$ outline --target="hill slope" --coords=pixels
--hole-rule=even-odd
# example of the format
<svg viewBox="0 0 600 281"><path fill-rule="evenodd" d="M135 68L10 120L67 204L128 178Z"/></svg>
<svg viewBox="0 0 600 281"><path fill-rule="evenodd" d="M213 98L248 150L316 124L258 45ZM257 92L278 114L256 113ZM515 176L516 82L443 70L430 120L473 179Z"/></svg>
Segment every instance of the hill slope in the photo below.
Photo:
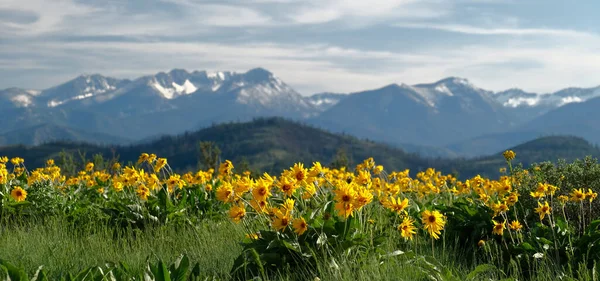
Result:
<svg viewBox="0 0 600 281"><path fill-rule="evenodd" d="M21 144L26 145L38 145L51 142L62 141L79 141L97 144L121 144L126 143L129 141L123 138L95 132L89 132L82 130L51 124L41 124L34 126L25 128L0 134L0 146Z"/></svg>
<svg viewBox="0 0 600 281"><path fill-rule="evenodd" d="M0 148L0 155L24 157L28 162L28 167L41 166L47 158L56 157L60 151L74 152L85 151L89 157L97 152L110 157L114 153L119 155L122 162L135 161L142 152L154 153L162 157L168 158L171 166L176 169L196 169L199 157L199 141L214 141L222 152L221 159L229 159L239 164L244 158L256 169L263 171L277 171L288 168L298 161L308 164L314 161L320 161L325 165L331 162L340 148L346 151L351 164L356 164L369 157L374 157L378 163L385 165L389 169L402 169L409 168L419 170L427 168L433 164L433 160L425 159L389 146L344 135L335 134L280 118L267 118L245 123L228 123L214 126L195 132L172 136L165 136L148 143L126 146L99 146L81 143L60 142L31 147L21 145Z"/></svg>
<svg viewBox="0 0 600 281"><path fill-rule="evenodd" d="M509 148L517 153L515 163L521 163L526 167L534 163L549 161L555 162L561 158L569 162L577 159L581 159L587 156L591 156L596 158L600 157L600 148L591 144L583 138L571 136L549 136L540 138ZM498 170L502 167L506 167L505 161L501 152L493 155L465 161L457 161L450 164L452 166L444 166L441 168L458 170L462 175L475 175L479 174L489 176L498 176Z"/></svg>
<svg viewBox="0 0 600 281"><path fill-rule="evenodd" d="M345 150L350 161L350 165L354 165L369 157L373 157L377 163L384 165L387 171L410 169L412 174L430 167L438 169L445 173L458 173L462 179L476 175L497 176L499 168L505 165L501 153L486 157L471 160L459 159L443 159L423 158L383 144L358 139L354 137L332 133L280 118L267 118L245 123L231 123L218 125L192 133L187 133L176 136L165 136L149 143L126 146L100 146L81 143L58 142L29 147L20 145L0 148L0 154L12 157L19 156L25 158L28 168L43 166L47 158L56 158L61 151L76 153L80 151L85 152L89 158L93 154L100 153L107 157L117 154L122 162L135 162L142 152L153 153L167 158L172 168L179 171L197 169L199 157L199 141L212 141L222 150L221 159L230 159L237 165L246 160L255 170L270 172L278 172L300 162L310 165L313 161L319 161L328 166L341 148ZM572 160L590 155L600 157L600 150L581 138L561 136L540 138L512 148L517 154L516 161L528 165L534 162L553 161L560 159Z"/></svg>

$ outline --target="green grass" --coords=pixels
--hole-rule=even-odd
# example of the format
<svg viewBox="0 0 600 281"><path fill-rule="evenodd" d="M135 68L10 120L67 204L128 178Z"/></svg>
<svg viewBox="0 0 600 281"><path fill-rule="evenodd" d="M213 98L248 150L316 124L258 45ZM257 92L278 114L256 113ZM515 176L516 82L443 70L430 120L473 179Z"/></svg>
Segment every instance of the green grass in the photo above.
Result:
<svg viewBox="0 0 600 281"><path fill-rule="evenodd" d="M118 230L102 225L93 225L81 227L73 227L57 219L44 223L27 223L21 226L4 228L0 234L0 258L24 268L31 276L41 264L49 275L56 277L67 272L75 273L91 266L101 265L106 262L124 262L134 269L141 270L145 267L147 259L154 261L159 259L171 263L181 254L187 254L192 261L199 262L205 274L223 277L227 275L235 258L242 249L237 243L244 235L240 228L227 221L220 223L207 222L203 225L195 226L188 225L159 227L145 230Z"/></svg>
<svg viewBox="0 0 600 281"><path fill-rule="evenodd" d="M242 251L238 243L244 235L242 227L227 221L218 223L208 221L200 225L170 225L142 230L120 230L104 225L73 226L60 220L54 219L46 222L26 223L19 226L4 227L0 235L0 258L23 268L32 276L39 266L43 265L51 281L67 273L75 273L88 267L101 265L106 262L126 262L136 273L144 270L148 260L153 262L159 259L171 264L180 254L186 254L193 263L199 263L203 273L210 280L230 280L229 272L236 257ZM450 241L438 241L435 251L435 259L427 260L434 264L429 264L422 258L432 256L429 240L424 238L410 245L400 243L396 230L390 230L388 239L379 252L370 252L366 257L357 259L356 256L337 255L334 263L330 260L321 260L318 264L320 274L303 269L283 270L271 278L275 280L313 280L316 276L323 280L429 280L434 276L438 280L489 280L499 280L505 278L509 280L524 280L525 274L508 266L500 269L505 273L489 268L478 274L473 273L478 265L491 263L508 265L510 261L502 261L493 248L486 254L463 251ZM558 276L564 275L563 280L598 280L591 270L585 268L568 270L559 269L551 264L541 262L534 266L535 271L529 280L557 280ZM381 253L389 253L397 249L407 253L388 258L381 258Z"/></svg>

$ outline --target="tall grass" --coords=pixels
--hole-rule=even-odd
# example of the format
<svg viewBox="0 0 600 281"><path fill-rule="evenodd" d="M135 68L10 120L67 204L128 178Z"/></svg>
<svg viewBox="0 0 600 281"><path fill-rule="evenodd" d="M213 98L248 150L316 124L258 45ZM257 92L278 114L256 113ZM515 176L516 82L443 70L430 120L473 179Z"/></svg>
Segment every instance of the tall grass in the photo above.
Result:
<svg viewBox="0 0 600 281"><path fill-rule="evenodd" d="M120 229L100 224L93 224L74 226L58 218L44 222L30 222L2 228L0 235L0 258L23 268L31 275L42 265L52 280L69 273L74 273L89 267L100 265L106 262L124 262L135 272L142 272L149 261L162 260L171 264L180 254L186 254L193 263L199 263L204 275L211 280L230 280L229 272L235 259L242 252L238 242L244 235L241 226L228 222L219 223L208 221L200 225L170 225L142 230ZM532 272L520 272L514 264L518 261L503 260L491 243L484 254L464 251L455 243L449 241L437 243L434 254L428 241L416 241L409 246L401 244L396 230L390 229L388 239L382 248L368 253L364 258L358 258L340 253L326 260L319 260L318 271L298 268L292 270L284 269L270 279L274 280L325 280L525 280L598 280L598 270L583 267L568 269L558 268L550 262L541 261L532 266ZM492 266L488 264L498 264L506 266ZM386 257L390 252L395 254Z"/></svg>

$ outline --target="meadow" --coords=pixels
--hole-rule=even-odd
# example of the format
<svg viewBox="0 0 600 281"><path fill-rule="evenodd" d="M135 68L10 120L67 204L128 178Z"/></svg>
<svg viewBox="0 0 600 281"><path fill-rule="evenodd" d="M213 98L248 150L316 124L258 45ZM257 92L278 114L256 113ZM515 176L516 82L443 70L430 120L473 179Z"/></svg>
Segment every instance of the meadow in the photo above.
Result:
<svg viewBox="0 0 600 281"><path fill-rule="evenodd" d="M353 167L327 168L316 162L306 165L298 163L278 174L257 174L237 169L232 161L223 161L213 168L180 174L171 170L167 159L145 153L129 167L113 161L93 161L84 163L78 172L68 173L50 159L43 168L28 170L22 158L0 158L0 280L599 280L597 262L600 258L600 220L597 198L600 181L600 163L589 157L573 162L539 163L525 169L515 163L516 152L505 151L506 166L497 180L478 176L461 180L430 168L422 171L388 171L370 158Z"/></svg>

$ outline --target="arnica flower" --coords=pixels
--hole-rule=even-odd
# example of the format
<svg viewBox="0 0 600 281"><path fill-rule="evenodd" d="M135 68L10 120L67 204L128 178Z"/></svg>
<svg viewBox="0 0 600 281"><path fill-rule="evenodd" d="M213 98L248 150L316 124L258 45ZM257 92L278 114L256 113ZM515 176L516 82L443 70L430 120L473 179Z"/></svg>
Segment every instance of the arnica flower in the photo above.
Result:
<svg viewBox="0 0 600 281"><path fill-rule="evenodd" d="M406 209L409 205L409 201L406 197L404 200L399 199L401 198L390 197L390 199L385 202L384 203L384 207L385 207L391 210L399 215L406 213Z"/></svg>
<svg viewBox="0 0 600 281"><path fill-rule="evenodd" d="M238 204L240 205L235 205L230 208L229 212L229 216L235 223L239 223L245 216L246 214L246 210L244 205L243 204L243 203Z"/></svg>
<svg viewBox="0 0 600 281"><path fill-rule="evenodd" d="M505 224L506 223L505 221L500 223L500 222L493 221L494 224L492 233L501 236L503 235L503 232L506 227Z"/></svg>
<svg viewBox="0 0 600 281"><path fill-rule="evenodd" d="M25 201L25 200L27 196L27 192L23 189L20 187L15 187L11 192L11 196L15 201L20 202Z"/></svg>
<svg viewBox="0 0 600 281"><path fill-rule="evenodd" d="M154 172L157 173L167 165L167 159L165 158L158 158L155 164L154 168Z"/></svg>
<svg viewBox="0 0 600 281"><path fill-rule="evenodd" d="M557 198L562 206L563 205L564 205L569 201L569 197L565 195L559 195Z"/></svg>
<svg viewBox="0 0 600 281"><path fill-rule="evenodd" d="M432 237L437 240L440 234L444 227L446 222L443 215L439 211L435 210L433 211L425 210L422 214L422 221L424 228L430 235Z"/></svg>
<svg viewBox="0 0 600 281"><path fill-rule="evenodd" d="M542 204L539 202L538 201L538 206L539 207L535 208L536 213L538 213L540 217L540 220L543 220L545 216L546 215L550 215L551 209L547 201Z"/></svg>
<svg viewBox="0 0 600 281"><path fill-rule="evenodd" d="M269 184L263 180L259 180L256 185L252 191L253 198L258 201L265 201L272 195Z"/></svg>
<svg viewBox="0 0 600 281"><path fill-rule="evenodd" d="M286 176L282 176L279 180L277 184L277 185L281 190L287 197L291 197L294 193L298 187L296 184L295 180Z"/></svg>
<svg viewBox="0 0 600 281"><path fill-rule="evenodd" d="M479 248L480 247L484 247L485 245L485 241L483 240L479 240L477 244Z"/></svg>
<svg viewBox="0 0 600 281"><path fill-rule="evenodd" d="M94 164L90 162L86 164L85 170L89 172L93 170L94 168Z"/></svg>
<svg viewBox="0 0 600 281"><path fill-rule="evenodd" d="M510 150L506 150L503 154L503 155L506 160L507 161L511 161L516 157L516 153L514 151Z"/></svg>
<svg viewBox="0 0 600 281"><path fill-rule="evenodd" d="M589 199L590 204L593 200L597 198L598 194L595 192L594 192L590 189L589 188L587 194L586 192L586 197L589 198Z"/></svg>
<svg viewBox="0 0 600 281"><path fill-rule="evenodd" d="M143 200L147 200L148 196L150 195L150 191L146 186L142 184L143 185L139 185L136 191L137 194L139 198Z"/></svg>
<svg viewBox="0 0 600 281"><path fill-rule="evenodd" d="M356 193L351 184L342 184L339 188L334 191L336 195L335 200L336 201L335 208L340 216L346 218L353 214L354 208L353 204L356 196Z"/></svg>
<svg viewBox="0 0 600 281"><path fill-rule="evenodd" d="M582 189L574 189L571 194L571 200L574 202L580 202L586 199L586 193L583 192Z"/></svg>
<svg viewBox="0 0 600 281"><path fill-rule="evenodd" d="M402 222L398 227L398 229L401 233L402 237L408 240L412 240L413 237L416 232L416 227L414 226L414 222L413 218L405 217Z"/></svg>
<svg viewBox="0 0 600 281"><path fill-rule="evenodd" d="M510 229L519 232L517 231L521 231L523 226L522 225L519 221L512 221L509 225Z"/></svg>
<svg viewBox="0 0 600 281"><path fill-rule="evenodd" d="M305 218L296 218L298 219L294 219L292 224L295 232L299 235L301 235L308 230L308 225L304 219Z"/></svg>
<svg viewBox="0 0 600 281"><path fill-rule="evenodd" d="M218 188L216 192L216 199L225 203L230 202L233 196L233 189L232 185L226 182L222 182L224 183Z"/></svg>
<svg viewBox="0 0 600 281"><path fill-rule="evenodd" d="M279 231L283 231L290 223L290 217L286 214L280 211L276 211L275 213L275 217L272 222L272 225L275 230Z"/></svg>
<svg viewBox="0 0 600 281"><path fill-rule="evenodd" d="M234 167L231 161L230 160L226 160L226 161L220 164L219 169L219 175L224 176L230 175L231 174Z"/></svg>
<svg viewBox="0 0 600 281"><path fill-rule="evenodd" d="M307 178L308 172L304 167L302 163L296 163L293 167L292 169L293 175L296 180L296 181L301 182L305 180Z"/></svg>

